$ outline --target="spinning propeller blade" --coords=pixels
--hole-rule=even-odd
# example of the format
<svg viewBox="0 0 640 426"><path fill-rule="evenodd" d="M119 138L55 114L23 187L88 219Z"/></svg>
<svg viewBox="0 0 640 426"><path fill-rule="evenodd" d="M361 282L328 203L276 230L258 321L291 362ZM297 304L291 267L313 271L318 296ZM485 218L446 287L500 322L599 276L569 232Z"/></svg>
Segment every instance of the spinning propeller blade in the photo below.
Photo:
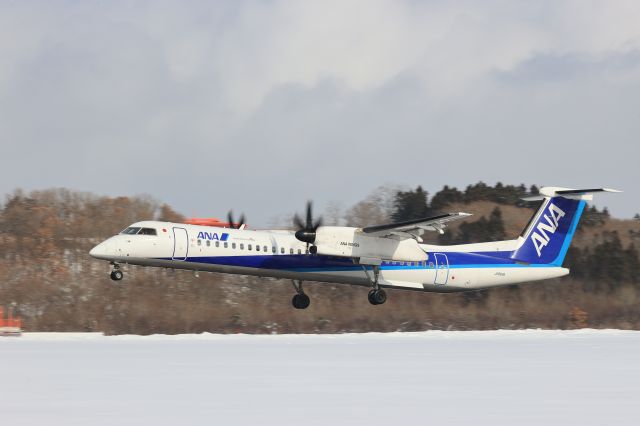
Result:
<svg viewBox="0 0 640 426"><path fill-rule="evenodd" d="M246 223L246 219L244 214L240 215L240 219L238 222L234 222L233 213L231 209L228 214L227 218L229 225L230 228L236 229L240 229L240 227Z"/></svg>
<svg viewBox="0 0 640 426"><path fill-rule="evenodd" d="M310 244L315 243L317 229L322 225L322 218L320 218L314 223L312 209L312 202L308 200L306 210L306 220L304 223L296 213L293 219L294 224L297 229L295 236L299 241L306 243L308 249Z"/></svg>

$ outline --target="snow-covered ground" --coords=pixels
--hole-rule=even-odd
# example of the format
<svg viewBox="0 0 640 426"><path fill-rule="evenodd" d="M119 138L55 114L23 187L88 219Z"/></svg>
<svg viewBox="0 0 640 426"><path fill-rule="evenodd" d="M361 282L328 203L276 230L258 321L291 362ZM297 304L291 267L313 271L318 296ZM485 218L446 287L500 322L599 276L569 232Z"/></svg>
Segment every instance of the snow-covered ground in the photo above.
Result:
<svg viewBox="0 0 640 426"><path fill-rule="evenodd" d="M583 330L577 331L531 331L389 333L379 334L251 336L241 335L121 336L109 337L93 334L36 333L10 338L0 338L0 417L5 425L381 425L435 424L458 425L640 425L640 332Z"/></svg>

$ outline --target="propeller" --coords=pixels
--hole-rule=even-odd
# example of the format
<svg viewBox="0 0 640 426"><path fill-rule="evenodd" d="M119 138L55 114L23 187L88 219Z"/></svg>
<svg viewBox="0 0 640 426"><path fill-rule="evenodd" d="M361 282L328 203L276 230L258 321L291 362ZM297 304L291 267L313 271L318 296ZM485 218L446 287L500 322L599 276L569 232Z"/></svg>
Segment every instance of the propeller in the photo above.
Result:
<svg viewBox="0 0 640 426"><path fill-rule="evenodd" d="M230 210L227 217L228 223L230 228L236 229L240 229L241 226L245 224L246 220L244 214L240 215L240 220L237 222L234 221L233 216L233 212Z"/></svg>
<svg viewBox="0 0 640 426"><path fill-rule="evenodd" d="M312 208L312 202L308 200L306 211L306 220L304 223L297 214L294 216L293 221L295 225L298 230L295 233L295 237L300 241L306 243L308 250L309 244L313 244L315 242L317 229L322 225L322 218L319 218L315 223L313 219Z"/></svg>

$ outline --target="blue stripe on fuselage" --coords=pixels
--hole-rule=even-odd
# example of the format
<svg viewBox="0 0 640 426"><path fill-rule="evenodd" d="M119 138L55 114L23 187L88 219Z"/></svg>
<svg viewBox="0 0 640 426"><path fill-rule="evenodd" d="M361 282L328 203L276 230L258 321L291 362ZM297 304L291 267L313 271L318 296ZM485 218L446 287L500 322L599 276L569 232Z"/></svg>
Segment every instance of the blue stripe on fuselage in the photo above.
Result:
<svg viewBox="0 0 640 426"><path fill-rule="evenodd" d="M303 254L301 255L262 255L240 256L210 256L188 257L184 262L216 265L266 269L313 272L320 271L336 271L361 270L362 266L353 263L351 259L347 258ZM491 268L534 267L557 266L548 264L533 264L529 265L509 259L513 252L509 251L501 252L480 252L476 253L458 252L440 252L446 254L451 269L474 268ZM413 262L408 265L395 262L382 262L381 270L403 270L434 269L433 260L431 255L424 266L421 262ZM172 258L161 258L166 261Z"/></svg>

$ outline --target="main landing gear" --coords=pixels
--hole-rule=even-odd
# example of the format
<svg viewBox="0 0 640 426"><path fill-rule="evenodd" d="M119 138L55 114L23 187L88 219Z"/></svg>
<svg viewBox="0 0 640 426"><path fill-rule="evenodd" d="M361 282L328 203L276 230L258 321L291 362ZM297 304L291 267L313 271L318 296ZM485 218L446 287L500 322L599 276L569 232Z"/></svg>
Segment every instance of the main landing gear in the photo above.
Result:
<svg viewBox="0 0 640 426"><path fill-rule="evenodd" d="M363 265L362 267L370 282L372 287L368 294L368 301L373 305L380 305L385 303L387 299L386 292L380 287L379 282L379 277L380 269L379 265L373 265L373 271L374 275L372 278L365 266Z"/></svg>
<svg viewBox="0 0 640 426"><path fill-rule="evenodd" d="M369 291L368 296L368 301L373 305L378 305L383 304L385 303L387 299L386 293L383 289L379 289L377 290L373 289Z"/></svg>
<svg viewBox="0 0 640 426"><path fill-rule="evenodd" d="M110 278L114 281L119 281L123 279L124 275L122 271L120 269L119 265L115 263L113 263L113 265L114 269L112 270L110 274Z"/></svg>
<svg viewBox="0 0 640 426"><path fill-rule="evenodd" d="M309 296L305 294L302 285L302 281L293 279L292 282L297 294L294 295L292 299L292 304L294 308L299 309L304 309L308 308L310 304L310 300Z"/></svg>

